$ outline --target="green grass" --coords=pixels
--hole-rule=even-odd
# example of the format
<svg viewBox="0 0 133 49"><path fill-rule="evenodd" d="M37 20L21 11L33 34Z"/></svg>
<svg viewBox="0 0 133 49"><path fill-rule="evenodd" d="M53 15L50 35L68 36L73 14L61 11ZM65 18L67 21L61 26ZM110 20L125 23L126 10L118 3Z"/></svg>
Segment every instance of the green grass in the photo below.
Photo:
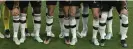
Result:
<svg viewBox="0 0 133 49"><path fill-rule="evenodd" d="M54 22L53 27L52 31L53 29L53 33L57 36L54 38L53 38L50 44L46 45L42 43L39 43L36 41L31 37L27 37L26 41L24 42L26 43L24 43L19 46L18 46L12 41L12 37L11 39L0 39L0 49L133 49L133 36L132 38L133 34L132 32L133 26L133 5L132 7L133 3L132 5L133 2L128 2L129 18L129 24L128 37L127 41L128 45L128 48L122 48L120 44L120 38L118 34L119 32L119 18L117 13L115 9L113 12L114 17L113 24L113 29L114 37L110 40L106 42L106 46L105 47L95 46L88 41L91 40L92 34L92 18L91 9L90 12L89 20L88 29L89 27L88 32L88 36L82 39L80 39L79 37L78 42L75 46L72 46L64 44L63 39L59 39L58 36L60 32L59 22L58 18L58 14L57 9L58 11L58 5L55 11ZM42 39L44 39L46 35L45 28L45 3L41 3L43 4L42 7L42 22L41 31L40 36L41 34ZM29 7L28 14L28 28L30 33L32 33L33 29L33 22L31 14L31 7ZM3 22L1 20L0 29L2 33L4 30ZM11 17L10 27L11 33L13 33L12 30L12 19ZM82 28L82 23L80 20L81 25L80 23L79 29L81 32ZM20 32L19 33L20 35Z"/></svg>

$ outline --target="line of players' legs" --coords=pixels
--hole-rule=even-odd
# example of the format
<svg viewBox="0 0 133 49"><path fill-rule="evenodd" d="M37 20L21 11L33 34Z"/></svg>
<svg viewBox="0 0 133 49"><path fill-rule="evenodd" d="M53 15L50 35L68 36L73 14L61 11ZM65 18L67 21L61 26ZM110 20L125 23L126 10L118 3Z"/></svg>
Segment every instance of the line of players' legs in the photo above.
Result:
<svg viewBox="0 0 133 49"><path fill-rule="evenodd" d="M94 44L95 45L99 45L104 46L105 44L106 39L109 40L110 40L113 35L112 30L112 25L113 17L112 12L113 8L111 7L116 7L117 10L119 14L120 18L120 27L121 43L123 47L127 47L126 40L127 36L128 24L128 13L126 5L126 2L122 1L106 2L102 1L104 2L95 1L97 2L90 1L82 2L81 6L80 5L81 2L75 1L68 2L62 1L60 1L59 4L59 20L60 24L61 32L59 35L59 38L64 38L64 40L66 44L75 45L77 42L77 37L78 37L82 38L87 36L88 28L88 24L89 8L92 10L93 20L93 28L92 37L92 41ZM20 12L20 16L19 14L13 15L12 13L13 19L13 41L18 45L19 45L25 41L26 39L25 35L29 34L27 29L26 20L28 5L30 2L31 4L33 13L32 15L34 19L34 30L32 34L31 32L31 36L32 36L39 42L44 42L45 44L49 44L53 36L54 37L55 37L54 33L52 31L53 19L54 15L54 11L56 7L57 1L47 1L46 3L47 7L46 22L46 30L45 30L47 35L46 36L45 40L43 41L40 37L39 32L40 34L41 20L41 2L33 1L19 1ZM6 38L10 38L9 20L10 16L10 11L12 12L14 10L13 7L14 2L6 2L5 5L2 10L3 10L2 16L5 16L3 17L5 29L5 36ZM83 28L80 34L79 30L78 27L79 27L80 15L80 11L82 11L82 18ZM21 37L19 41L18 37L18 33L19 27L20 25L21 33ZM70 41L69 31L70 32L72 33L72 37ZM99 41L97 37L99 31L100 36L100 40ZM4 34L3 36L0 32L0 37L3 38L4 38ZM107 34L105 33L106 27L107 24ZM116 4L111 4L111 3L115 3Z"/></svg>

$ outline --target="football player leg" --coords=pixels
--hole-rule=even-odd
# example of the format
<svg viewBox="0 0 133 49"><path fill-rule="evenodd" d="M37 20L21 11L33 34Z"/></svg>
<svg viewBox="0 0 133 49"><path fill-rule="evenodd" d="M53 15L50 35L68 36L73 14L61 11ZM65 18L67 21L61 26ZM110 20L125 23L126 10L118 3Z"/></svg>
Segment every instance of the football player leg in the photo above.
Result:
<svg viewBox="0 0 133 49"><path fill-rule="evenodd" d="M18 39L18 35L19 25L20 21L18 20L20 20L19 15L19 9L17 7L13 8L14 5L15 7L14 2L15 1L9 1L11 2L7 1L6 2L6 6L8 7L12 14L13 18L13 34L14 32L13 37L13 41L18 45L20 45L20 41Z"/></svg>
<svg viewBox="0 0 133 49"><path fill-rule="evenodd" d="M47 3L48 13L46 17L46 31L47 35L45 40L44 41L45 44L49 44L49 43L51 39L51 37L52 37L56 36L52 33L52 26L53 22L54 10L56 6L56 1L48 1L47 0L46 5Z"/></svg>
<svg viewBox="0 0 133 49"><path fill-rule="evenodd" d="M72 39L70 45L75 45L77 41L76 32L76 22L75 18L76 10L76 6L70 6L70 25L71 29L70 27L72 35Z"/></svg>
<svg viewBox="0 0 133 49"><path fill-rule="evenodd" d="M87 3L85 2L83 2L83 3L82 16L83 29L81 32L82 37L86 37L88 30L88 21L89 11L89 7Z"/></svg>
<svg viewBox="0 0 133 49"><path fill-rule="evenodd" d="M106 37L104 37L108 40L110 40L113 35L112 30L112 25L113 17L112 10L113 12L113 7L109 10L107 20L107 27L108 31Z"/></svg>
<svg viewBox="0 0 133 49"><path fill-rule="evenodd" d="M79 31L79 27L80 15L80 9L81 11L80 5L75 8L77 9L75 17L76 21L76 32L77 36L81 38L81 35Z"/></svg>
<svg viewBox="0 0 133 49"><path fill-rule="evenodd" d="M69 33L69 27L70 29L69 20L69 16L68 11L69 13L68 9L69 11L69 5L66 6L66 5L63 5L64 17L64 22L63 20L64 24L64 36L65 42L66 44L70 44ZM60 4L64 3L63 4L65 3L62 2L60 1Z"/></svg>
<svg viewBox="0 0 133 49"><path fill-rule="evenodd" d="M93 3L88 6L91 8L93 16L93 30L92 37L92 41L94 45L99 45L98 38L97 40L97 35L99 27L99 16L100 18L99 11L100 11L99 2L95 2L97 3ZM94 1L89 1L92 2Z"/></svg>
<svg viewBox="0 0 133 49"><path fill-rule="evenodd" d="M76 11L76 9L80 4L80 2L76 1L72 1L70 7L69 5L70 18L70 28L72 35L72 39L70 45L75 45L77 42L76 29L76 21L75 18L77 9Z"/></svg>
<svg viewBox="0 0 133 49"><path fill-rule="evenodd" d="M20 24L21 34L20 43L24 43L24 42L26 38L25 35L26 37L25 31L25 27L23 26L26 26L26 22L27 10L29 1L21 1L19 2L20 10Z"/></svg>
<svg viewBox="0 0 133 49"><path fill-rule="evenodd" d="M127 5L126 1L122 1L118 3L121 3L117 5L119 6L116 6L117 10L118 11L121 18L120 21L121 19L120 31L121 37L121 41L122 47L125 47L126 49L127 45L126 40L127 36L128 26L129 21L128 23L128 14ZM123 8L120 8L121 7Z"/></svg>
<svg viewBox="0 0 133 49"><path fill-rule="evenodd" d="M106 26L106 22L108 14L108 11L103 11L102 10L101 15L99 22L99 31L101 38L100 42L102 47L103 45L104 47L105 37L106 34L105 33Z"/></svg>
<svg viewBox="0 0 133 49"><path fill-rule="evenodd" d="M99 26L99 30L101 38L100 42L101 46L104 46L105 44L105 40L106 32L105 34L106 27L106 23L108 15L109 17L109 12L112 6L111 4L110 6L110 2L106 1L104 1L102 2L102 6L103 8L101 10L101 14Z"/></svg>
<svg viewBox="0 0 133 49"><path fill-rule="evenodd" d="M63 24L64 19L64 15L62 6L60 4L59 9L59 20L61 32L59 35L59 38L64 38L64 22Z"/></svg>
<svg viewBox="0 0 133 49"><path fill-rule="evenodd" d="M43 41L40 37L39 32L40 34L41 21L41 13L40 15L41 11L41 3L40 5L41 1L37 2L39 1L30 1L32 8L33 6L34 19L34 30L35 36L34 36L37 41L39 42L43 42Z"/></svg>
<svg viewBox="0 0 133 49"><path fill-rule="evenodd" d="M98 14L99 8L92 8L94 17L93 20L93 30L92 41L94 44L95 45L99 45L99 43L97 37L98 30L99 26L99 12Z"/></svg>

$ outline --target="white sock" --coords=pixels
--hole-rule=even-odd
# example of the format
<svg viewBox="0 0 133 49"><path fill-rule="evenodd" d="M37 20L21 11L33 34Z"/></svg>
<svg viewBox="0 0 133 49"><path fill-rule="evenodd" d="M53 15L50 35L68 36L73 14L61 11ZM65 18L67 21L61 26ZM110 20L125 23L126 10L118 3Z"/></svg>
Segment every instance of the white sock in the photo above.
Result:
<svg viewBox="0 0 133 49"><path fill-rule="evenodd" d="M76 30L79 31L78 29L79 27L80 15L80 8L77 8L76 15L75 20L76 18Z"/></svg>
<svg viewBox="0 0 133 49"><path fill-rule="evenodd" d="M90 15L86 14L82 14L82 20L83 26L83 30L88 29L88 16Z"/></svg>
<svg viewBox="0 0 133 49"><path fill-rule="evenodd" d="M19 19L20 19L19 16L13 16L13 33L14 31L13 37L18 37L17 34L18 36L19 24L20 24Z"/></svg>
<svg viewBox="0 0 133 49"><path fill-rule="evenodd" d="M64 30L64 15L59 15L59 20L61 32L62 34Z"/></svg>
<svg viewBox="0 0 133 49"><path fill-rule="evenodd" d="M107 25L108 33L112 33L112 26L113 16L112 12L113 8L109 11L107 21Z"/></svg>
<svg viewBox="0 0 133 49"><path fill-rule="evenodd" d="M71 16L70 20L70 24L72 36L72 38L77 38L76 35L76 21L74 16Z"/></svg>
<svg viewBox="0 0 133 49"><path fill-rule="evenodd" d="M93 19L93 37L91 38L96 39L97 37L97 36L99 25L99 19L95 20L97 19Z"/></svg>
<svg viewBox="0 0 133 49"><path fill-rule="evenodd" d="M52 30L53 18L53 16L46 16L46 28L47 36L51 36L52 32L51 30Z"/></svg>
<svg viewBox="0 0 133 49"><path fill-rule="evenodd" d="M41 15L39 14L34 14L34 26L35 36L39 36L41 24Z"/></svg>
<svg viewBox="0 0 133 49"><path fill-rule="evenodd" d="M89 10L89 6L83 5L82 14L82 20L83 26L83 30L88 29L88 22Z"/></svg>
<svg viewBox="0 0 133 49"><path fill-rule="evenodd" d="M28 14L22 13L21 14L20 18L21 22L20 20L21 26L20 24L21 28L21 37L25 37L25 27L23 26L26 26L26 15Z"/></svg>
<svg viewBox="0 0 133 49"><path fill-rule="evenodd" d="M106 26L106 22L108 14L108 12L102 12L101 15L101 17L99 21L99 30L101 38L102 39L106 39L104 38L106 34L105 32Z"/></svg>
<svg viewBox="0 0 133 49"><path fill-rule="evenodd" d="M64 28L65 26L64 31L64 36L69 36L69 27L70 29L69 20L70 20L69 17L64 17Z"/></svg>
<svg viewBox="0 0 133 49"><path fill-rule="evenodd" d="M89 14L89 6L85 6L83 5L82 13L83 12L82 14Z"/></svg>
<svg viewBox="0 0 133 49"><path fill-rule="evenodd" d="M64 27L64 14L63 9L59 7L59 12L58 10L59 14L59 20L60 24L61 34L65 34L63 33L65 28Z"/></svg>
<svg viewBox="0 0 133 49"><path fill-rule="evenodd" d="M123 14L121 14L121 19L122 17L121 22L122 22L120 26L121 39L122 40L124 40L125 39L127 35L126 36L128 29L128 16Z"/></svg>

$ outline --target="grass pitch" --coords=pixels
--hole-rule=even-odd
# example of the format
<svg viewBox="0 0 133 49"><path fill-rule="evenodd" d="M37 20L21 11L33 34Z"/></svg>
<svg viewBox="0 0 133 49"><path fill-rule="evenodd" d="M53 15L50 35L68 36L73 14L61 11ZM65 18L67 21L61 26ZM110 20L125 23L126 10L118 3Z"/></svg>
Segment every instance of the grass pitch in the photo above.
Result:
<svg viewBox="0 0 133 49"><path fill-rule="evenodd" d="M52 32L53 30L53 32L56 36L57 37L53 38L50 44L46 45L42 43L39 43L36 41L31 37L27 37L25 43L24 43L19 46L16 45L12 40L12 38L8 39L0 39L0 49L133 49L133 32L132 34L133 30L133 7L132 5L133 1L128 1L128 5L129 17L129 24L128 37L127 42L128 44L128 48L122 48L120 44L120 37L118 33L119 33L119 19L118 14L114 8L113 13L113 33L114 35L112 39L106 42L106 43L105 47L96 46L90 43L89 40L91 40L92 34L92 18L91 9L90 12L88 27L89 28L88 31L87 37L86 37L82 39L78 38L78 43L74 46L72 46L64 44L64 43L63 39L59 39L58 36L60 32L60 29L58 17L58 5L57 8L55 10L54 22ZM43 2L42 8L41 12L42 10L42 24L40 34L42 39L45 39L46 34L45 29L45 23L46 25L45 16L46 16L45 13L45 2ZM28 14L28 28L30 33L32 33L33 29L33 19L32 19L33 17L31 11L31 7L29 7ZM0 27L1 32L4 32L4 28L2 19L1 18ZM11 34L13 33L12 28L12 18L11 16L10 26ZM80 21L79 29L81 32L82 28L82 23L80 19ZM20 32L19 33L20 35Z"/></svg>

